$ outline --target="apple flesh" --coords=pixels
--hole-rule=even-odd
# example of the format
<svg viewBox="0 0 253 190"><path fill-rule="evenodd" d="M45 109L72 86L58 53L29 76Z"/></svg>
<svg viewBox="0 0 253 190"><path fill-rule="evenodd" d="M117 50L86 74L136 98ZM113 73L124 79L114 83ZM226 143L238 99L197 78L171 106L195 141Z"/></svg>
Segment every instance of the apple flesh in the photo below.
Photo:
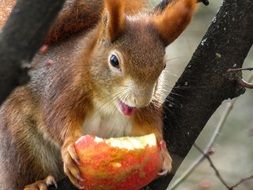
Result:
<svg viewBox="0 0 253 190"><path fill-rule="evenodd" d="M160 149L154 134L138 137L127 137L104 139L87 135L80 138L75 144L75 148L80 160L80 167L81 174L84 180L81 184L85 187L86 190L138 190L148 184L155 179L162 167L162 159L160 155Z"/></svg>

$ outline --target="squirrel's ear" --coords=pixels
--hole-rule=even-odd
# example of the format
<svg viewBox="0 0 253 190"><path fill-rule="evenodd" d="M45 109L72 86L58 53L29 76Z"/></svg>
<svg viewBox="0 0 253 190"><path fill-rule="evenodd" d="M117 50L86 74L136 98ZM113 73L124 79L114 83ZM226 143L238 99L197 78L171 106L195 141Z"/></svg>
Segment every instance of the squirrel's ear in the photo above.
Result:
<svg viewBox="0 0 253 190"><path fill-rule="evenodd" d="M115 40L120 34L124 30L125 26L125 19L126 21L125 12L125 1L115 0L105 0L104 4L105 6L102 18L103 35L111 41Z"/></svg>
<svg viewBox="0 0 253 190"><path fill-rule="evenodd" d="M189 23L191 19L195 9L196 5L196 0L174 0L174 3L173 1L161 12L159 12L153 15L151 19L155 27L158 32L160 37L165 44L166 45L167 45L174 41L184 30Z"/></svg>

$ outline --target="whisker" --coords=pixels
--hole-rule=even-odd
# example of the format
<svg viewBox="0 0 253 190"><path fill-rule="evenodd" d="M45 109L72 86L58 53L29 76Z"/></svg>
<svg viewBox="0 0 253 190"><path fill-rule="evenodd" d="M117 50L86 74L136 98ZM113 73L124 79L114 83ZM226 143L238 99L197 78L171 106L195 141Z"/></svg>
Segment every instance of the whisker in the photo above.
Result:
<svg viewBox="0 0 253 190"><path fill-rule="evenodd" d="M179 57L175 57L171 58L171 57L163 59L167 62L168 61L172 61L179 60L183 58L186 58L188 56L177 56Z"/></svg>
<svg viewBox="0 0 253 190"><path fill-rule="evenodd" d="M169 75L168 74L175 77L179 77L179 75L175 73L172 73L170 69L165 69L162 73L163 77L162 75L162 78L165 78L165 75Z"/></svg>

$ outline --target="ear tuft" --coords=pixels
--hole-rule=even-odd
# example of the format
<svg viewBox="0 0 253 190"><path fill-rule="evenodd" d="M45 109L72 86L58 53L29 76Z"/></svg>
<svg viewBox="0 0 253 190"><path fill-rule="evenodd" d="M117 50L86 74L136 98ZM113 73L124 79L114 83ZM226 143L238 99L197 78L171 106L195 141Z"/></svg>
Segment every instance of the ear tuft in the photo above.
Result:
<svg viewBox="0 0 253 190"><path fill-rule="evenodd" d="M184 30L186 27L190 22L193 14L196 7L196 0L174 0L174 2L170 3L163 11L156 14L152 16L152 21L159 34L161 39L164 41L165 45L167 45L174 41Z"/></svg>
<svg viewBox="0 0 253 190"><path fill-rule="evenodd" d="M115 0L105 0L105 2L104 6L105 6L102 18L103 18L103 24L105 37L109 39L111 41L115 40L123 31L125 27L125 19L126 21L125 12L125 1Z"/></svg>

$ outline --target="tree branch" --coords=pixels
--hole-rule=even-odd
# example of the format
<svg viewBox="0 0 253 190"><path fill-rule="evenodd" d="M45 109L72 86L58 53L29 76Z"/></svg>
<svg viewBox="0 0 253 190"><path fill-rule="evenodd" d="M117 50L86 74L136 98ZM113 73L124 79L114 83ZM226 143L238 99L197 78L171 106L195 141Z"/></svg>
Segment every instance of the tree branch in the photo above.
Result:
<svg viewBox="0 0 253 190"><path fill-rule="evenodd" d="M149 189L158 190L165 190L168 186L176 171L189 151L208 120L214 112L225 99L237 97L246 90L240 86L236 80L240 77L240 73L228 73L227 70L234 67L239 68L241 67L252 45L253 39L253 27L252 23L253 17L253 2L250 0L241 1L235 0L224 0L222 5L202 41L195 52L191 60L170 94L167 98L164 107L164 136L174 161L173 168L173 172L166 176L160 178L149 186ZM169 106L172 99L175 106Z"/></svg>
<svg viewBox="0 0 253 190"><path fill-rule="evenodd" d="M193 146L207 159L210 164L211 168L214 170L215 174L223 185L228 189L230 189L230 188L229 186L221 175L219 171L216 167L208 154L207 154L202 150L201 149L201 148L196 145Z"/></svg>
<svg viewBox="0 0 253 190"><path fill-rule="evenodd" d="M208 155L213 146L222 130L224 126L224 124L232 110L235 103L237 99L233 99L235 100L230 101L227 106L225 111L224 112L217 125L214 132L213 132L212 136L209 141L209 142L206 146L204 151L204 154L200 154L198 158L194 162L180 177L176 182L172 185L171 190L174 189L184 180L197 168L197 166L205 160L205 156L203 155Z"/></svg>
<svg viewBox="0 0 253 190"><path fill-rule="evenodd" d="M240 185L245 182L253 179L253 175L250 176L245 178L243 178L234 185L229 188L232 190L234 189Z"/></svg>
<svg viewBox="0 0 253 190"><path fill-rule="evenodd" d="M0 61L1 65L0 76L0 87L1 91L0 96L0 102L1 104L4 100L15 87L28 81L29 78L27 74L27 70L21 66L23 63L30 62L33 57L41 45L47 33L51 23L52 23L58 12L62 7L65 1L63 0L52 1L50 0L19 0L13 10L9 18L0 35Z"/></svg>
<svg viewBox="0 0 253 190"><path fill-rule="evenodd" d="M172 190L178 187L178 185L190 175L199 165L201 163L205 160L205 156L203 155L208 155L210 154L210 150L212 150L214 144L222 131L222 130L227 119L234 107L235 103L236 103L238 98L236 98L228 102L227 106L222 115L210 139L203 152L206 154L200 154L199 156L193 163L173 184L170 188L170 190ZM248 81L251 82L253 79L253 74L249 77ZM246 69L241 69L244 70Z"/></svg>
<svg viewBox="0 0 253 190"><path fill-rule="evenodd" d="M208 161L211 167L214 171L217 177L224 186L229 190L234 190L234 188L238 187L240 185L245 182L253 179L253 175L249 176L250 177L243 178L232 186L229 186L228 184L221 175L221 174L217 168L214 164L212 160L209 155L210 154L206 154L201 148L196 145L193 146L208 160Z"/></svg>

